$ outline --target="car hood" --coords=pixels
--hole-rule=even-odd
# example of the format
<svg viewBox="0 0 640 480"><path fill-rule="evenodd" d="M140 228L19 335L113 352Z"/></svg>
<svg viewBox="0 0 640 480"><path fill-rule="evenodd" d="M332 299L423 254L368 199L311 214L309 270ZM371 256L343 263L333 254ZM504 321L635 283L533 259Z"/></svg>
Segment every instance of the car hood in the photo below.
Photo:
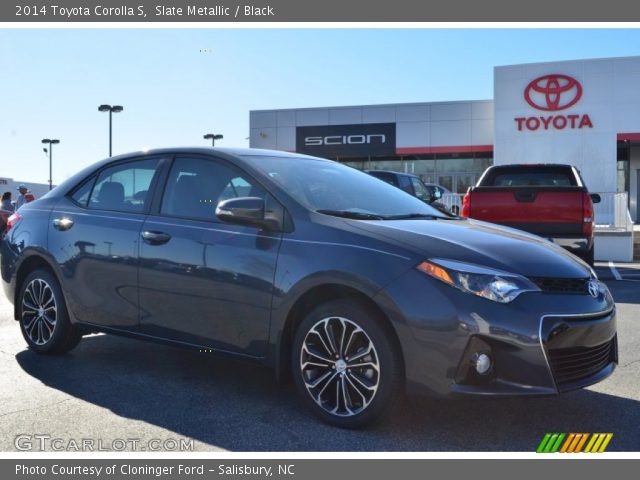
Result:
<svg viewBox="0 0 640 480"><path fill-rule="evenodd" d="M475 220L437 220L415 219L411 220L377 221L354 221L356 228L366 231L376 236L399 243L428 259L444 258L486 266L531 277L584 278L592 274L589 266L562 248L542 238L514 229Z"/></svg>

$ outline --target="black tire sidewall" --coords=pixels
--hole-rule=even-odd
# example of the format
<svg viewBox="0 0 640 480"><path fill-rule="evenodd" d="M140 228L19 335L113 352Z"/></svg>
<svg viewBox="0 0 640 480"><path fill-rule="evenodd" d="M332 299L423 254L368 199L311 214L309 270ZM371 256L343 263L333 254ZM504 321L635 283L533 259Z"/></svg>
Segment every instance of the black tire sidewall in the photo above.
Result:
<svg viewBox="0 0 640 480"><path fill-rule="evenodd" d="M20 329L25 340L31 349L38 353L47 354L59 353L64 351L74 328L70 323L69 318L61 288L56 278L49 272L45 270L39 269L30 273L22 284L18 300L19 319ZM50 339L43 345L38 345L30 339L25 330L22 318L22 301L27 287L34 279L40 279L46 282L50 287L53 293L55 300L57 313L55 329Z"/></svg>
<svg viewBox="0 0 640 480"><path fill-rule="evenodd" d="M291 361L293 378L299 395L307 407L318 417L330 424L343 428L362 428L379 419L385 415L393 404L399 390L402 377L402 370L399 350L394 339L393 333L388 326L384 324L378 314L361 302L346 299L328 301L320 305L310 312L299 325L294 336ZM341 417L330 414L317 405L307 390L300 369L300 354L303 342L310 329L319 321L328 317L342 317L350 320L363 329L375 346L380 366L380 379L378 389L372 401L362 413L349 417Z"/></svg>

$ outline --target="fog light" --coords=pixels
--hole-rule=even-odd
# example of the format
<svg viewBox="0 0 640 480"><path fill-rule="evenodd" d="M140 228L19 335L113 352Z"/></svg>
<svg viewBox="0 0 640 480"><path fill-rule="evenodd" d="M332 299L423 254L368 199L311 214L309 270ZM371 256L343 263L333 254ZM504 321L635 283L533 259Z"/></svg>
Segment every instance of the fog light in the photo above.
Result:
<svg viewBox="0 0 640 480"><path fill-rule="evenodd" d="M490 356L484 353L476 354L475 361L475 368L478 374L484 375L490 372L492 365L492 361Z"/></svg>

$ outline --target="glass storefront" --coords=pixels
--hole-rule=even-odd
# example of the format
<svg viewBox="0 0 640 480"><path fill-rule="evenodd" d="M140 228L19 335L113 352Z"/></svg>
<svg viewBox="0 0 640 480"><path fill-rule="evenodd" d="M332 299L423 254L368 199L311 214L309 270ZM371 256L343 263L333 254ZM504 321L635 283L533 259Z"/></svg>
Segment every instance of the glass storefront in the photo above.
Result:
<svg viewBox="0 0 640 480"><path fill-rule="evenodd" d="M420 176L425 183L433 183L438 184L455 193L465 193L469 187L474 185L484 170L493 164L493 152L478 152L474 153L428 154L420 155L385 157L337 158L333 159L355 168L363 170L381 170L407 172Z"/></svg>

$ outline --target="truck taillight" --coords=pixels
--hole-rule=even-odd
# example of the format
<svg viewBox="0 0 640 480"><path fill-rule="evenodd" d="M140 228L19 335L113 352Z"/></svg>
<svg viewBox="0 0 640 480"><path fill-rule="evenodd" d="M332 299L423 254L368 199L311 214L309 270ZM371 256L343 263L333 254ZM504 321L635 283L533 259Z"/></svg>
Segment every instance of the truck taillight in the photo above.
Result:
<svg viewBox="0 0 640 480"><path fill-rule="evenodd" d="M462 217L469 218L470 212L470 193L466 193L463 198L462 208L460 212L460 216Z"/></svg>
<svg viewBox="0 0 640 480"><path fill-rule="evenodd" d="M592 200L590 196L587 192L583 192L583 224L582 231L585 236L590 237L593 235L595 219L594 218L594 212Z"/></svg>
<svg viewBox="0 0 640 480"><path fill-rule="evenodd" d="M5 232L3 233L7 234L11 229L14 226L22 219L22 216L17 212L15 212L7 219Z"/></svg>

